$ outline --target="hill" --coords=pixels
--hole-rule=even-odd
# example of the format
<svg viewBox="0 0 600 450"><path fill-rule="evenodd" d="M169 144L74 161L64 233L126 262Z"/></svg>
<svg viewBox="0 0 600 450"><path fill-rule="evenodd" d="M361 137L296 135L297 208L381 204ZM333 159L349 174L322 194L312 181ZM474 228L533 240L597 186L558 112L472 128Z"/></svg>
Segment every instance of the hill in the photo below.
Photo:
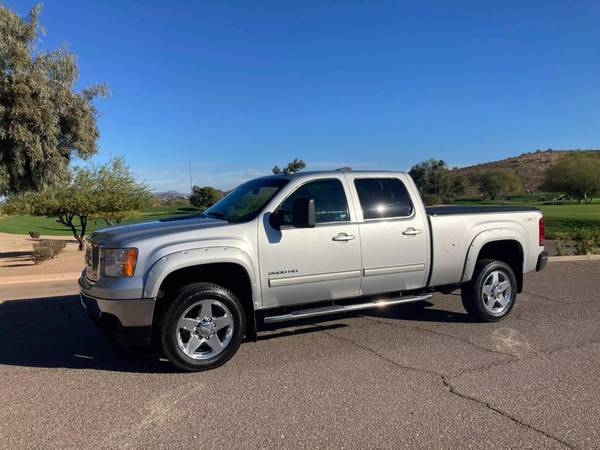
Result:
<svg viewBox="0 0 600 450"><path fill-rule="evenodd" d="M600 157L600 150L550 150L524 153L518 156L496 161L459 168L452 170L457 173L464 176L468 179L482 171L493 169L506 169L514 171L521 180L524 188L525 192L537 192L543 180L546 169L563 157L567 154L575 151L592 152L596 154ZM477 187L468 185L467 194L477 194Z"/></svg>

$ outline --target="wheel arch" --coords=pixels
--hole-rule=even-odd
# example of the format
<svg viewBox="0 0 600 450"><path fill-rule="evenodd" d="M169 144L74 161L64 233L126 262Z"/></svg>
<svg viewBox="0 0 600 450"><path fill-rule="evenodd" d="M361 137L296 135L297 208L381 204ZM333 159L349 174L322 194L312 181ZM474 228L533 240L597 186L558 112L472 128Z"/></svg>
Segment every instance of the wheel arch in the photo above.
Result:
<svg viewBox="0 0 600 450"><path fill-rule="evenodd" d="M480 233L473 239L466 258L463 271L462 281L466 282L472 279L477 262L482 259L493 259L502 261L509 265L515 274L517 280L518 292L522 292L523 286L524 242L523 238L516 230L506 229L490 230L495 232Z"/></svg>
<svg viewBox="0 0 600 450"><path fill-rule="evenodd" d="M174 293L185 284L204 281L217 284L233 292L243 305L246 316L246 338L255 339L256 335L256 328L255 311L259 296L255 277L249 261L243 258L244 252L236 248L203 249L181 252L169 255L160 259L152 266L147 275L144 290L144 296L156 298L153 322L154 330L164 311L173 299ZM205 258L197 258L201 254ZM211 252L213 257L207 257Z"/></svg>

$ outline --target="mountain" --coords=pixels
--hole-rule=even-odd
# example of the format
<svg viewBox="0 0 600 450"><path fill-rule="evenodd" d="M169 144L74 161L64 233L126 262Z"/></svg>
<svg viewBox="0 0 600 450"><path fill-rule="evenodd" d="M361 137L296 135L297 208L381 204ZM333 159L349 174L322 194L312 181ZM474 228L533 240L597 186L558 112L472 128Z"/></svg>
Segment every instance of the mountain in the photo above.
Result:
<svg viewBox="0 0 600 450"><path fill-rule="evenodd" d="M517 174L522 182L525 192L537 192L543 181L546 169L568 154L577 151L593 153L600 157L600 150L555 150L549 149L549 150L524 153L518 156L496 161L453 169L453 171L466 177L468 181L473 176L482 171L493 169L506 169L511 170ZM468 182L467 194L477 194L477 187L472 185Z"/></svg>
<svg viewBox="0 0 600 450"><path fill-rule="evenodd" d="M167 201L181 199L187 199L189 196L189 194L183 194L176 191L166 191L164 192L155 192L154 195L159 201Z"/></svg>

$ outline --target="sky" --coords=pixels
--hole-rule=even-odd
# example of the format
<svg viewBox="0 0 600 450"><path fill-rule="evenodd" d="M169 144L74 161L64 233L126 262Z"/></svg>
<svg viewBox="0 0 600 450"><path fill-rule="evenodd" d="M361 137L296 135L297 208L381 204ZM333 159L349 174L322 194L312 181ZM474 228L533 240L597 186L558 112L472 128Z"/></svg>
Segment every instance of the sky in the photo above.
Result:
<svg viewBox="0 0 600 450"><path fill-rule="evenodd" d="M40 47L49 50L65 45L77 55L80 68L79 88L104 81L110 88L110 98L95 101L99 111L99 153L93 160L101 162L122 154L135 173L157 191L189 192L189 164L194 184L228 189L247 179L269 173L274 164L284 165L295 157L303 159L311 170L337 168L407 170L422 159L437 158L457 166L504 158L540 148L600 148L600 2L594 1L351 1L186 1L46 0L40 20L46 31ZM33 1L3 0L4 5L25 17Z"/></svg>

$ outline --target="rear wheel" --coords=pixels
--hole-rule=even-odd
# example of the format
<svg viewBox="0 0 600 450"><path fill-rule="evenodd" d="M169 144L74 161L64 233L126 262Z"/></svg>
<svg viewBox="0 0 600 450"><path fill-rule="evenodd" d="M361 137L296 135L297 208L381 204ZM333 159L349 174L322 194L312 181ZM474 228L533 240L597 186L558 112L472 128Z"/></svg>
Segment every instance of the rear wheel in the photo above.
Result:
<svg viewBox="0 0 600 450"><path fill-rule="evenodd" d="M179 290L174 300L164 313L160 326L160 340L163 352L174 365L183 370L192 371L200 371L215 368L227 362L237 351L244 335L245 319L243 308L240 302L234 294L221 286L210 283L194 283L185 286Z"/></svg>
<svg viewBox="0 0 600 450"><path fill-rule="evenodd" d="M517 286L516 277L511 267L501 261L485 259L478 262L471 281L463 285L461 294L463 305L471 318L478 321L491 322L501 320L509 314L515 304L517 293Z"/></svg>

